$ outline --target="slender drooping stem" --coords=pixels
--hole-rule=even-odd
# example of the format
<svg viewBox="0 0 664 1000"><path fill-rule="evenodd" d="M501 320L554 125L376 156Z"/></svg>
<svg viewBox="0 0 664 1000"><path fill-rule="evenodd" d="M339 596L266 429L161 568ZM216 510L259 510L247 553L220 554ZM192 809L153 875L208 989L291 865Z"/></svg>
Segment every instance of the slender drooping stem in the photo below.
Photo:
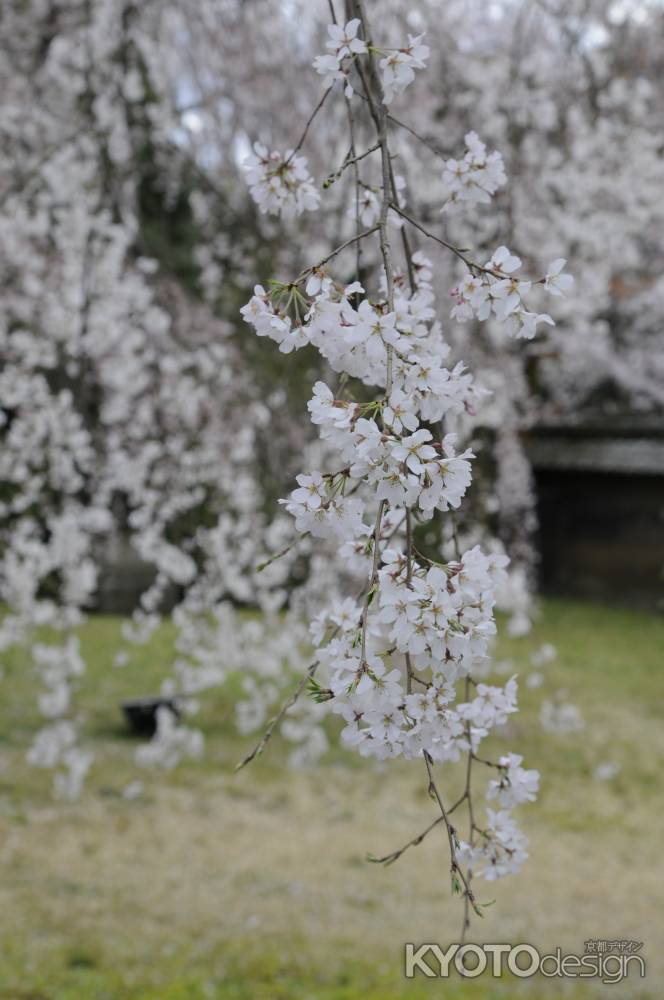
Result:
<svg viewBox="0 0 664 1000"><path fill-rule="evenodd" d="M376 128L381 154L382 188L382 200L379 220L380 246L385 276L387 293L387 307L391 313L394 309L394 281L387 221L392 194L390 153L388 139L387 110L384 101L384 93L381 79L376 69L375 58L371 51L371 33L364 0L355 0L357 14L361 22L364 38L369 50L367 58L369 80L362 70L361 60L357 60L358 69ZM392 389L393 367L393 348L387 345L387 363L386 394L389 398Z"/></svg>
<svg viewBox="0 0 664 1000"><path fill-rule="evenodd" d="M428 751L424 750L423 754L428 777L428 789L430 794L436 801L440 809L442 821L445 825L450 851L450 869L452 878L453 890L458 892L457 885L459 881L463 886L465 899L475 907L475 899L468 879L457 861L457 840L455 828L451 825L448 812L445 808L442 797L433 778L433 761Z"/></svg>
<svg viewBox="0 0 664 1000"><path fill-rule="evenodd" d="M384 99L384 91L372 52L371 33L364 0L354 0L355 11L361 22L363 35L369 51L367 59L368 73L364 70L361 59L356 62L364 93L376 130L381 152L382 184L382 201L379 221L380 245L386 281L388 310L394 310L394 284L388 228L388 214L391 208L404 215L397 206L397 190L391 160L388 133L388 114ZM424 758L429 780L429 792L436 800L441 812L441 817L428 827L422 835L388 858L395 860L408 847L420 842L432 828L440 822L445 823L450 851L452 884L454 890L462 885L464 898L463 934L469 923L469 906L476 906L469 879L458 865L456 851L456 834L449 821L449 814L433 778L433 760L425 749ZM406 516L407 575L409 583L412 577L413 547L411 513L408 509ZM408 237L402 229L402 238L411 288L415 290L414 270ZM392 385L393 350L388 345L386 393L389 398ZM411 693L414 674L409 654L406 654L407 692ZM469 778L471 759L469 746L468 757L468 775L466 789L462 798L470 799ZM445 245L468 264L463 252L457 248Z"/></svg>

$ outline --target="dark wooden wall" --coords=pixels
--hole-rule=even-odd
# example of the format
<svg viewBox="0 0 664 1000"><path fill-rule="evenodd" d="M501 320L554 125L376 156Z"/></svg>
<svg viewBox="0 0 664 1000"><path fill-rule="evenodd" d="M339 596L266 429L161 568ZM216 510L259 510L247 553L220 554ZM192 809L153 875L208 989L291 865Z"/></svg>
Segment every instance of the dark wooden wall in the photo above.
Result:
<svg viewBox="0 0 664 1000"><path fill-rule="evenodd" d="M664 475L535 469L538 500L541 589L545 593L582 596L622 603L664 608Z"/></svg>

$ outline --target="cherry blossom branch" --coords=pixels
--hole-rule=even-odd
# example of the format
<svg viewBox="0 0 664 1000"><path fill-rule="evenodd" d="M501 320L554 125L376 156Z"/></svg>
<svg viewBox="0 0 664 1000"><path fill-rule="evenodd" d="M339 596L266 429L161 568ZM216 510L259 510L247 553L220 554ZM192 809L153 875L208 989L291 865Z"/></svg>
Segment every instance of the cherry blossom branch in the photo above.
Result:
<svg viewBox="0 0 664 1000"><path fill-rule="evenodd" d="M250 753L236 765L235 771L240 770L261 754L287 712L299 699L307 684L314 676L320 664L316 659L307 669L298 682L292 694L281 706L279 710L269 723L261 738ZM372 573L369 582L366 586L370 589L377 573L378 561L378 540L375 538ZM389 541L402 526L403 522L397 522L384 541ZM330 639L335 638L339 633L341 627L337 626L330 635ZM364 592L364 586L357 596L358 601ZM363 613L362 621L366 620L366 613ZM377 528L379 523L377 518Z"/></svg>
<svg viewBox="0 0 664 1000"><path fill-rule="evenodd" d="M387 286L388 308L391 312L394 307L394 292L389 239L387 232L387 219L389 208L394 209L408 221L412 221L397 206L397 190L391 162L387 131L388 114L385 105L382 84L376 71L371 52L371 34L367 18L364 0L356 0L356 7L370 54L368 60L373 82L378 95L378 101L374 102L370 86L362 72L360 60L357 64L372 116L376 125L381 151L382 179L383 196L380 219L380 241ZM470 903L476 909L469 881L457 863L454 831L449 822L447 813L433 778L431 757L425 749L424 757L429 778L429 791L435 796L441 811L441 820L445 823L450 851L453 890L460 879L464 887L464 913L463 924L464 930L469 923L468 908ZM406 514L407 582L409 587L412 575L413 548L411 514L407 508ZM411 288L415 285L410 246L402 230L405 255L407 262ZM470 767L472 763L469 746L467 780L463 798L468 800L472 826L472 804L470 800ZM392 377L392 348L387 346L388 370L386 397L390 396ZM411 694L413 673L409 654L406 654L407 694ZM441 241L470 267L470 263L460 249ZM365 653L364 644L365 632L363 630L363 660ZM382 515L382 509L379 509L378 520ZM423 228L416 224L427 235Z"/></svg>
<svg viewBox="0 0 664 1000"><path fill-rule="evenodd" d="M324 105L333 88L329 86L323 93L313 110L305 125L304 129L299 140L286 160L284 165L289 164L294 158L302 147L305 141L311 126L316 117Z"/></svg>
<svg viewBox="0 0 664 1000"><path fill-rule="evenodd" d="M412 847L420 845L430 832L444 821L443 814L435 819L419 834L407 842L401 847L384 856L378 857L371 855L367 855L367 860L373 863L382 864L386 866L390 865L400 858L404 853ZM446 812L447 817L451 816L467 797L465 792Z"/></svg>
<svg viewBox="0 0 664 1000"><path fill-rule="evenodd" d="M418 835L407 842L400 848L393 851L386 855L379 857L368 854L366 859L373 863L389 866L395 862L409 849L422 843L426 836L444 820L442 815L435 819Z"/></svg>
<svg viewBox="0 0 664 1000"><path fill-rule="evenodd" d="M242 769L257 757L261 755L276 729L279 725L290 708L294 706L308 683L314 676L319 665L319 661L314 661L300 679L291 695L284 702L277 713L270 721L261 738L255 746L235 767L236 772Z"/></svg>
<svg viewBox="0 0 664 1000"><path fill-rule="evenodd" d="M360 176L357 156L353 163L354 191L354 210L356 234L361 233L360 192ZM344 94L344 100L347 116L350 139L350 152L351 156L355 156L356 150L355 120L352 103L348 96ZM356 244L356 264L355 281L360 282L361 273L362 251L362 242L358 240Z"/></svg>
<svg viewBox="0 0 664 1000"><path fill-rule="evenodd" d="M337 171L329 175L323 184L323 188L328 188L339 179L340 179L346 169L351 166L355 166L372 153L380 149L380 145L376 143L360 154L355 155L354 148L354 140L353 138L349 152L341 166Z"/></svg>
<svg viewBox="0 0 664 1000"><path fill-rule="evenodd" d="M498 280L502 280L506 277L505 273L495 269L481 265L476 262L469 259L466 255L466 249L461 249L447 242L430 231L426 229L423 225L403 211L397 204L391 203L390 207L407 222L422 233L426 237L438 243L450 251L462 260L471 273L477 273L491 276ZM534 284L543 284L546 279L538 279Z"/></svg>
<svg viewBox="0 0 664 1000"><path fill-rule="evenodd" d="M465 725L466 738L468 743L467 764L464 796L467 803L468 813L469 835L468 842L471 848L474 846L475 821L471 789L472 765L473 759L471 725L468 720ZM471 900L467 892L464 898L464 908L460 944L464 943L466 934L470 926L470 904ZM465 681L465 688L464 697L468 702L470 694L470 681L468 676ZM469 866L467 876L467 886L472 880L472 871Z"/></svg>
<svg viewBox="0 0 664 1000"><path fill-rule="evenodd" d="M407 508L405 521L406 527L406 580L409 587L412 581L413 561L412 514L410 508ZM410 653L406 653L405 657L407 676L407 694L412 693L412 681L415 676L411 660Z"/></svg>
<svg viewBox="0 0 664 1000"><path fill-rule="evenodd" d="M377 224L355 235L347 240L336 248L329 254L320 260L315 264L303 270L300 274L291 284L291 286L299 285L305 278L313 272L318 270L350 246L370 236L377 231L381 227Z"/></svg>
<svg viewBox="0 0 664 1000"><path fill-rule="evenodd" d="M380 148L381 158L383 195L379 222L380 244L387 289L388 310L392 312L394 308L394 288L390 246L387 225L391 191L390 182L390 157L387 139L386 111L382 102L383 94L382 85L375 68L370 39L371 35L363 0L355 0L356 6L365 40L369 51L367 57L373 82L378 95L378 107L373 100L370 86L362 73L360 60L357 64L377 129L377 144ZM366 643L369 609L378 575L380 548L379 542L382 517L386 506L385 500L381 500L379 504L374 531L374 545L372 571L362 613L361 654L361 667L366 663ZM392 387L393 367L393 348L386 344L387 363L386 382L386 395L389 399Z"/></svg>
<svg viewBox="0 0 664 1000"><path fill-rule="evenodd" d="M474 269L484 273L495 274L491 271L488 271L465 256L465 251L449 243L428 230L421 224L415 220L401 209L397 204L392 203L390 207L407 222L422 233L426 237L435 241L456 255L471 271Z"/></svg>
<svg viewBox="0 0 664 1000"><path fill-rule="evenodd" d="M361 622L361 666L365 665L366 657L366 641L368 625L368 620L369 608L374 595L374 589L377 581L378 569L380 562L380 548L379 541L382 518L385 507L385 501L381 500L378 508L373 535L374 542L372 567L363 607Z"/></svg>
<svg viewBox="0 0 664 1000"><path fill-rule="evenodd" d="M409 133L438 157L445 161L449 154L447 154L440 149L430 140L420 134L411 126L401 120L396 118L392 113L388 113L388 121L393 124Z"/></svg>
<svg viewBox="0 0 664 1000"><path fill-rule="evenodd" d="M446 162L449 155L439 148L430 140L423 136L411 126L396 117L390 112L387 116L388 122L408 132L421 143L439 158ZM367 98L363 94L359 94L360 98L366 102Z"/></svg>
<svg viewBox="0 0 664 1000"><path fill-rule="evenodd" d="M441 563L422 557L413 543L413 517L457 508L471 481L470 449L458 456L442 422L469 407L472 381L460 362L451 370L442 363L448 350L435 324L429 260L411 249L410 226L455 254L470 272L453 292L452 317L463 323L470 318L508 320L513 337L532 337L537 322L553 322L549 316L527 312L521 300L533 283L511 276L522 263L504 246L497 248L486 267L475 263L463 249L434 234L400 208L401 179L394 175L387 105L407 87L430 53L419 34L400 47L374 45L364 0L346 0L346 23L328 26L327 55L315 57L314 66L330 85L342 84L351 144L338 173L329 175L328 186L350 166L354 173L356 233L289 285L276 282L276 300L289 297L284 309L259 287L242 312L260 336L271 336L285 353L312 343L345 383L351 375L376 388L379 397L368 403L342 399L320 380L307 406L322 438L343 455L344 470L334 475L317 470L297 475L297 487L283 503L299 531L342 544L342 559L373 551L370 571L358 599L335 601L335 610L316 619L315 632L327 621L340 623L331 636L323 630L320 652L258 745L259 752L321 663L329 673L328 687L312 683L312 697L345 719L341 740L375 758L424 756L431 797L438 803L440 817L404 846L379 860L390 864L442 822L447 832L453 892L464 895L464 935L472 909L482 915L471 888L473 873L492 879L519 869L528 843L506 810L532 798L538 775L524 771L516 754L505 758L505 773L488 783L487 800L497 797L504 810L487 813L486 832L477 826L472 798L473 738L478 721L485 733L517 708L514 679L502 689L476 683L469 673L475 660L486 655L497 585L504 571L504 557L485 555L478 546L461 553L452 517L455 562ZM270 186L281 155L257 145L247 167L250 190L263 212L315 210L320 197L301 157L297 175ZM446 161L444 179L453 201L485 202L505 181L502 159L469 131L462 161ZM356 274L359 280L363 238L379 232L382 293L373 296L364 290L365 280L351 286L333 280L322 268L353 243L357 249ZM448 810L434 780L433 765L460 752L465 755L465 787L460 799ZM358 154L351 99L359 91L376 134ZM410 287L394 273L389 212L401 218L400 234ZM403 511L399 546L384 547L383 519L390 510ZM363 183L358 164L377 149L381 156L381 185ZM553 262L542 282L555 294L563 294L572 279L562 274L563 259ZM468 809L469 842L459 842L450 814L465 801ZM344 486L351 473L365 495L349 501ZM368 504L374 505L375 524L367 542ZM457 690L458 673L466 675L464 705ZM375 600L378 628L369 630L369 614ZM426 425L441 423L440 442ZM359 218L378 220L362 233ZM405 659L405 676L393 659L397 653ZM296 286L309 275L305 296Z"/></svg>
<svg viewBox="0 0 664 1000"><path fill-rule="evenodd" d="M458 891L458 879L463 884L465 896L476 911L475 897L470 887L469 881L457 861L456 846L456 831L449 821L449 817L433 777L433 761L428 751L424 750L423 754L429 781L428 787L429 793L437 802L441 813L441 819L445 826L449 845L451 862L450 867L453 891Z"/></svg>
<svg viewBox="0 0 664 1000"><path fill-rule="evenodd" d="M298 536L291 542L276 553L255 566L255 572L259 573L262 572L276 561L288 554L300 541L310 536L310 532L307 531Z"/></svg>
<svg viewBox="0 0 664 1000"><path fill-rule="evenodd" d="M37 160L26 172L17 176L7 188L0 193L0 209L11 197L24 191L30 181L41 177L43 168L54 154L60 152L70 143L78 139L78 134L68 135L49 146Z"/></svg>
<svg viewBox="0 0 664 1000"><path fill-rule="evenodd" d="M380 231L380 245L386 281L388 309L391 313L394 309L394 284L390 245L387 224L391 193L391 169L387 130L387 112L384 101L384 92L380 77L376 70L371 41L371 33L365 7L364 0L355 0L358 15L361 23L364 36L369 52L367 58L372 81L377 95L377 101L374 101L371 88L361 69L361 60L357 61L358 68L376 127L381 153L382 189L383 193L379 223ZM387 345L387 365L386 396L390 396L392 385L393 348Z"/></svg>
<svg viewBox="0 0 664 1000"><path fill-rule="evenodd" d="M471 755L473 760L484 765L501 771L505 771L505 765L480 757L473 752ZM469 683L473 683L472 678L468 678Z"/></svg>

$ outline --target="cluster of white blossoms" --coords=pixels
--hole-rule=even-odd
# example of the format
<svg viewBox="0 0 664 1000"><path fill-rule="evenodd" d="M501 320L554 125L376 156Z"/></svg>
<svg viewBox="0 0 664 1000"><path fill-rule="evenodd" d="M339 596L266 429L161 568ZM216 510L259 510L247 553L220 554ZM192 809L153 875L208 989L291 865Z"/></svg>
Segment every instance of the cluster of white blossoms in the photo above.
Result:
<svg viewBox="0 0 664 1000"><path fill-rule="evenodd" d="M378 566L365 602L346 598L318 615L311 629L320 666L314 696L343 718L342 742L362 755L381 758L428 756L433 762L456 761L465 753L475 753L483 739L517 710L515 678L501 688L478 683L471 698L464 691L474 668L486 661L494 632L495 589L504 583L506 557L483 553L478 546L440 565L401 547L406 516L425 523L435 512L459 508L471 480L472 451L456 454L453 434L437 438L430 428L449 416L470 411L477 390L463 366L445 367L448 350L434 315L430 261L419 252L413 262L414 288L396 278L391 309L385 298L371 299L358 282L342 286L321 268L314 268L295 285L276 285L270 294L259 285L241 313L259 335L272 338L285 353L311 343L335 370L385 390L383 396L368 403L351 398L347 390L335 394L325 382L316 381L308 409L329 454L337 457L332 471L315 470L297 475L297 487L282 503L300 533L333 541L349 563L358 557L366 575L374 558ZM491 782L488 793L506 807L533 798L536 773L520 770L520 757L501 760L499 793ZM506 840L510 825L503 810L495 841L487 841L496 860L485 868L489 879L516 869L525 856L522 834L517 845ZM394 520L386 533L382 510ZM391 354L391 376L388 390L386 358ZM373 528L378 504L380 526ZM377 554L375 546L390 539ZM289 308L297 296L297 311Z"/></svg>
<svg viewBox="0 0 664 1000"><path fill-rule="evenodd" d="M26 756L27 762L36 767L51 769L59 768L54 775L54 791L57 797L73 801L79 797L86 776L92 764L93 758L92 754L76 745L78 735L76 726L71 720L60 719L40 730Z"/></svg>
<svg viewBox="0 0 664 1000"><path fill-rule="evenodd" d="M376 409L373 405L368 409L357 404L335 399L326 383L316 382L313 395L308 405L313 422L320 428L321 438L333 444L346 466L337 473L324 474L318 471L297 477L298 487L284 503L288 512L295 516L297 529L321 537L368 536L371 530L362 520L365 505L353 494L361 480L371 487L377 500L387 501L392 508L408 506L419 510L423 519L430 517L434 509L444 511L458 508L471 479L470 449L457 456L454 446L455 436L450 434L439 442L433 442L433 435L428 429L419 427L417 407L412 396L399 387L393 389L383 408L381 428L373 417L360 414ZM459 401L468 384L460 374ZM454 377L449 373L448 386ZM451 391L446 400L453 398Z"/></svg>
<svg viewBox="0 0 664 1000"><path fill-rule="evenodd" d="M203 755L204 741L202 732L179 724L177 715L168 706L163 705L157 708L156 717L157 723L155 735L151 742L138 748L136 755L137 763L146 767L156 766L166 769L172 769L185 757L196 759Z"/></svg>
<svg viewBox="0 0 664 1000"><path fill-rule="evenodd" d="M47 718L57 718L63 716L70 707L72 692L72 679L82 675L85 670L85 665L80 653L80 646L77 636L70 635L64 645L59 647L36 642L32 649L33 661L40 673L45 689L39 697L39 707L42 715Z"/></svg>
<svg viewBox="0 0 664 1000"><path fill-rule="evenodd" d="M548 314L529 311L525 308L524 298L531 290L534 284L542 285L550 294L561 295L572 287L573 279L571 275L561 273L565 263L565 259L559 259L551 264L546 277L536 282L520 279L514 274L522 265L520 258L512 254L506 246L500 246L482 268L473 267L465 279L450 292L455 304L451 311L451 317L462 323L474 318L483 321L492 317L502 324L508 335L518 339L531 339L535 336L538 324L554 325L554 321Z"/></svg>
<svg viewBox="0 0 664 1000"><path fill-rule="evenodd" d="M296 155L290 150L283 154L277 151L269 152L266 147L257 142L243 164L250 193L262 213L279 214L289 217L300 215L304 210L316 210L321 197L308 172L306 158ZM350 73L357 57L368 53L367 42L357 34L361 23L359 18L354 18L344 25L330 24L328 28L327 53L316 56L312 65L322 77L326 88L331 88L338 82L342 82L346 99L353 97L354 89ZM422 43L423 34L416 36L408 34L408 44L400 48L388 48L379 63L384 104L390 104L396 95L402 94L415 77L415 70L425 68L430 49ZM361 216L370 226L379 215L379 199L371 189L365 188L362 198ZM398 177L395 181L397 201L399 189L403 186L403 179ZM399 217L392 212L392 221L400 225Z"/></svg>
<svg viewBox="0 0 664 1000"><path fill-rule="evenodd" d="M380 61L380 68L382 76L382 84L384 93L383 102L387 105L391 104L395 96L402 94L415 77L414 69L424 69L430 53L429 47L422 43L424 32L416 36L408 34L408 44L402 48L388 50L388 54Z"/></svg>
<svg viewBox="0 0 664 1000"><path fill-rule="evenodd" d="M544 699L540 709L540 724L545 731L561 734L565 734L583 729L585 724L581 712L577 706L560 698L556 700Z"/></svg>
<svg viewBox="0 0 664 1000"><path fill-rule="evenodd" d="M257 142L253 148L253 153L246 157L243 165L246 172L246 178L251 194L261 213L282 214L287 218L299 215L305 211L313 211L319 206L320 196L308 171L306 157L295 155L293 150L288 150L284 153L277 151L269 152L266 147Z"/></svg>
<svg viewBox="0 0 664 1000"><path fill-rule="evenodd" d="M343 743L356 748L361 755L382 759L399 756L419 757L425 750L434 761L457 761L465 750L476 749L492 727L503 723L516 708L516 684L513 678L504 688L479 685L474 698L463 703L458 700L457 683L469 676L474 664L486 657L490 640L495 632L493 617L493 584L504 568L505 558L488 557L475 547L457 562L426 568L417 562L409 568L405 553L391 549L384 550L377 585L377 613L366 639L364 659L361 651L362 607L332 609L328 626L334 626L335 636L319 650L319 660L328 669L331 709L344 718ZM410 663L404 677L406 657Z"/></svg>
<svg viewBox="0 0 664 1000"><path fill-rule="evenodd" d="M486 146L479 138L476 133L472 131L466 134L465 139L467 149L462 159L448 159L444 164L443 181L449 193L449 204L457 202L476 203L489 203L497 190L506 184L507 180L502 155L496 150L487 155Z"/></svg>
<svg viewBox="0 0 664 1000"><path fill-rule="evenodd" d="M400 413L411 413L405 425L416 431L421 419L431 423L471 408L479 392L461 362L449 369L443 363L450 350L445 342L433 308L434 297L429 283L431 263L420 253L415 276L416 289L413 294L402 287L395 290L393 310L387 309L385 303L364 298L355 305L350 301L365 293L358 281L346 286L337 284L322 269L314 268L303 291L281 286L269 293L261 286L256 286L252 298L240 311L259 336L272 338L284 354L309 344L317 348L336 373L344 372L370 385L386 386L385 350L389 344L393 352L393 386L386 406L387 422L392 419L392 406L396 407L395 420L401 421ZM334 432L348 429L338 425L340 421L350 427L352 413L356 419L382 407L364 407L362 412L353 410L352 405L340 402L329 406L331 426L325 428L323 436L329 440ZM293 319L288 308L291 295L297 295L300 305L297 318ZM364 431L371 436L377 423L370 421L351 433L356 436ZM321 408L316 408L311 415L315 423L324 424Z"/></svg>
<svg viewBox="0 0 664 1000"><path fill-rule="evenodd" d="M543 283L546 290L551 294L555 296L564 296L571 290L574 283L574 279L572 275L562 272L567 260L563 258L558 258L551 263L548 268Z"/></svg>
<svg viewBox="0 0 664 1000"><path fill-rule="evenodd" d="M491 882L506 875L517 873L528 856L528 839L518 827L511 813L507 810L495 811L487 807L487 826L481 833L481 840L473 845L465 841L461 842L457 855L460 861L467 864L476 876L482 877Z"/></svg>
<svg viewBox="0 0 664 1000"><path fill-rule="evenodd" d="M521 767L522 756L510 753L499 758L499 777L489 782L487 793L487 799L497 798L502 808L508 809L521 803L535 800L539 786L539 773L535 770L527 770Z"/></svg>
<svg viewBox="0 0 664 1000"><path fill-rule="evenodd" d="M381 199L380 190L364 184L358 193L357 202L354 195L348 210L348 216L353 219L359 218L359 220L365 228L370 228L378 221L381 209ZM405 178L399 174L394 174L394 184L397 204L400 209L405 206L404 190L406 186ZM403 218L390 207L388 214L388 220L390 224L400 229L403 225Z"/></svg>
<svg viewBox="0 0 664 1000"><path fill-rule="evenodd" d="M365 41L357 36L361 21L356 17L343 26L332 24L328 26L328 39L325 46L331 51L326 54L317 56L314 60L313 65L317 72L324 77L324 85L328 88L334 85L338 80L343 83L346 97L351 97L353 93L353 87L349 80L349 71L351 62L356 55L366 53L367 49Z"/></svg>
<svg viewBox="0 0 664 1000"><path fill-rule="evenodd" d="M332 24L328 26L328 39L326 43L329 53L316 56L312 65L324 79L324 86L329 88L339 81L343 84L345 96L350 99L355 91L349 76L353 61L357 56L368 52L366 41L359 37L360 19L355 17L344 25ZM407 44L399 48L386 48L379 50L385 53L379 64L383 93L383 102L388 106L396 95L402 94L415 77L415 70L424 68L430 52L429 47L422 42L424 34L414 36L409 34Z"/></svg>
<svg viewBox="0 0 664 1000"><path fill-rule="evenodd" d="M481 393L463 364L447 365L450 350L435 312L431 262L419 251L413 252L405 231L401 269L390 246L388 220L400 197L392 170L385 106L406 87L429 54L421 35L388 55L357 37L370 38L364 15L342 27L329 28L331 57L318 57L315 66L331 83L342 77L348 89L351 68L375 60L370 71L357 73L379 140L357 159L381 149L382 187L366 189L355 170L356 236L290 282L272 282L268 291L258 284L241 313L259 336L271 338L285 355L306 346L316 348L340 381L317 381L307 408L320 436L319 462L296 477L297 487L280 503L292 517L313 561L319 538L334 547L350 581L363 580L356 596L333 594L310 625L317 658L306 674L313 702L343 719L342 742L363 756L378 758L423 758L449 834L453 886L464 884L466 897L475 908L474 897L459 862L489 880L517 871L527 856L527 844L510 811L537 796L539 773L522 768L522 757L509 753L495 763L477 754L484 740L518 710L516 676L501 685L482 683L495 630L496 591L505 585L507 557L474 545L461 551L453 522L450 545L435 559L419 550L419 528L438 512L451 519L472 482L472 450L458 452L449 421L473 413ZM524 298L535 283L555 295L565 293L572 282L558 259L537 283L514 277L522 262L501 245L483 267L451 247L467 267L468 277L454 291L454 319L500 320L518 337L532 337L539 322L553 323L549 316L525 311ZM486 805L486 823L478 827L467 784L469 840L462 843L451 829L434 781L432 767L462 759L493 768L485 789L487 803L498 802L499 812ZM506 180L502 160L469 132L463 159L446 163L446 177L455 201L486 202ZM328 262L355 241L364 241L363 281L338 281ZM371 239L384 270L373 291L366 290ZM402 223L426 230L402 213Z"/></svg>

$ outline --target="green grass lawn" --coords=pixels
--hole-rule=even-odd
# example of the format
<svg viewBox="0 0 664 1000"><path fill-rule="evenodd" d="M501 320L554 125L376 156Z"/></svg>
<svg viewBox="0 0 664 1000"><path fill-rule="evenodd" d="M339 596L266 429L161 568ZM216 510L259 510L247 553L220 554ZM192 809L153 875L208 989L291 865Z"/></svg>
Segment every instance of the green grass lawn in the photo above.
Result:
<svg viewBox="0 0 664 1000"><path fill-rule="evenodd" d="M449 896L448 854L440 828L387 870L368 863L366 853L382 854L408 840L435 818L421 762L379 765L335 751L315 770L291 772L284 767L285 751L279 739L249 768L235 775L233 767L252 742L233 733L233 688L205 695L200 721L206 735L206 757L166 775L137 771L132 758L137 742L126 733L118 704L124 697L156 691L170 661L173 633L168 625L122 669L111 666L122 622L116 618L93 618L80 633L89 669L79 695L85 738L98 757L79 803L56 803L50 795L51 774L28 768L23 755L38 724L34 684L22 652L5 656L0 733L0 847L4 875L0 889L0 1000L360 1000L401 1000L528 997L661 996L664 982L662 896L664 888L657 809L663 789L664 618L572 602L548 601L530 637L499 642L495 659L510 662L523 679L531 670L529 655L546 641L557 646L558 660L541 668L545 682L537 690L520 685L522 712L491 745L492 757L510 747L543 773L540 800L519 813L531 841L531 859L519 876L480 888L480 899L497 900L470 932L471 941L527 941L542 949L582 953L585 939L643 940L648 976L614 985L581 987L545 979L404 980L403 943L458 941L461 902ZM543 732L538 721L539 705L562 688L583 713L585 728L565 735ZM606 782L594 778L595 766L607 760L621 765L620 773ZM122 797L123 788L138 777L144 783L144 794L131 802ZM451 799L462 777L443 770L439 782Z"/></svg>

